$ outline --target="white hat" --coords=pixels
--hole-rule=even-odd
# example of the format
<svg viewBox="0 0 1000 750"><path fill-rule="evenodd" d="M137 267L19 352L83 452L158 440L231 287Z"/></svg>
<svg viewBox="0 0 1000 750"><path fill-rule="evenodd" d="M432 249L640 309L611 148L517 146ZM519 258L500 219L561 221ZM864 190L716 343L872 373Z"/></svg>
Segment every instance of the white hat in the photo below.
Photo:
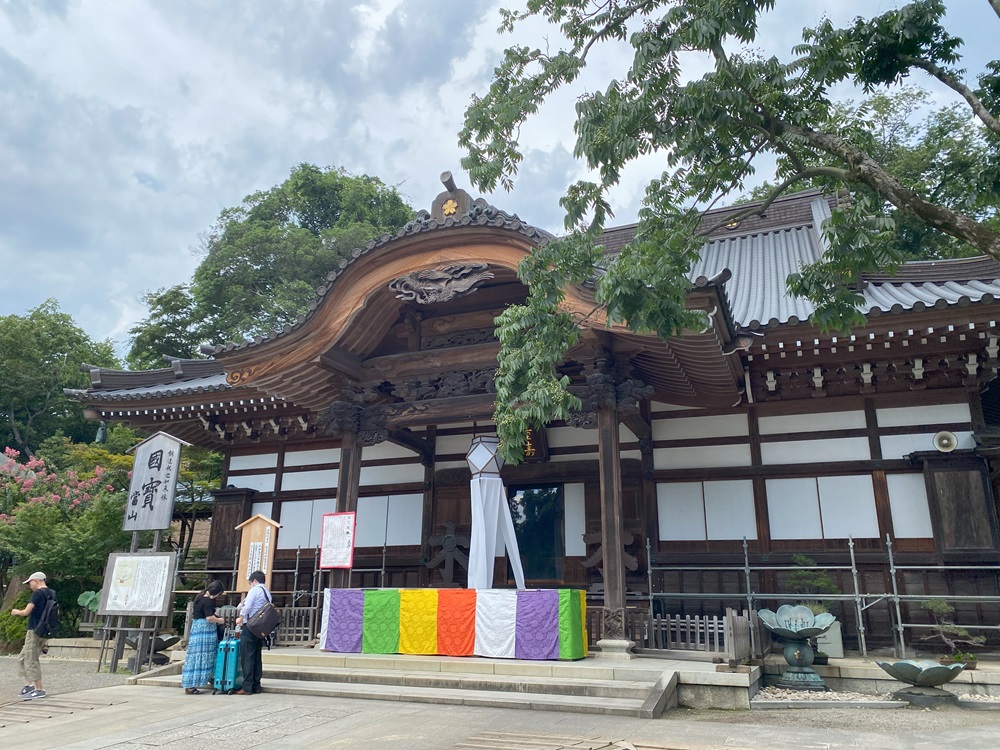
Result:
<svg viewBox="0 0 1000 750"><path fill-rule="evenodd" d="M33 580L36 580L44 582L46 580L46 576L43 572L39 571L31 574L23 583L26 584Z"/></svg>

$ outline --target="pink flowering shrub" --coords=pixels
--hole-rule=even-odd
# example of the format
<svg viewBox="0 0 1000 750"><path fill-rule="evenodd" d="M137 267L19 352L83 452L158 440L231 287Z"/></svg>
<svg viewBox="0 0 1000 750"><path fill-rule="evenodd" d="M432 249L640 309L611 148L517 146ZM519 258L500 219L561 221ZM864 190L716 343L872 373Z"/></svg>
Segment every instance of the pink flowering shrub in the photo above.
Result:
<svg viewBox="0 0 1000 750"><path fill-rule="evenodd" d="M121 530L127 492L115 489L104 476L104 471L99 466L87 478L74 471L51 472L42 459L33 458L18 464L19 453L7 447L0 459L0 548L11 554L18 569L42 569L53 578L67 577L80 578L94 576L102 570L109 552L126 547L130 536Z"/></svg>

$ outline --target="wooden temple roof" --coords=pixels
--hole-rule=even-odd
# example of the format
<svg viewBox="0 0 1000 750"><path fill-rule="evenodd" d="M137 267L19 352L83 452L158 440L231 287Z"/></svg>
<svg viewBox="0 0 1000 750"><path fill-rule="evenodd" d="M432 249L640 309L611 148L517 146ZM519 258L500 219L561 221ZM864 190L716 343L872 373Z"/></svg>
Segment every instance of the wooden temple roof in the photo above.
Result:
<svg viewBox="0 0 1000 750"><path fill-rule="evenodd" d="M187 421L170 429L182 439L205 443L204 435L231 436L233 420L245 413L247 435L269 420L275 431L309 430L311 421L333 401L367 390L367 397L395 407L427 389L456 394L433 379L455 372L480 373L495 369L499 344L492 335L493 317L508 304L523 301L525 290L515 273L521 259L552 236L446 183L447 190L405 227L369 242L331 272L313 307L296 323L264 337L205 348L210 360L171 360L170 367L141 373L89 368L92 388L66 392L70 397L92 405L94 418ZM580 313L592 335L583 337L627 359L634 375L653 387L658 401L727 408L741 400L747 363L770 359L770 353L809 333L803 349L820 348L806 322L814 308L810 302L789 296L784 278L822 256L825 247L818 229L836 201L813 190L775 200L763 217L752 217L712 231L692 272L688 307L705 311L709 324L703 332L686 332L667 341L608 325L594 310L592 287L568 288L565 309ZM1000 264L984 258L906 264L894 277L867 276L860 290L868 304L869 321L889 312L905 327L913 316L969 305L988 306L1000 298ZM452 274L449 296L431 301L415 299L407 284L424 278ZM635 225L609 229L602 240L607 252L613 255L634 236ZM714 220L745 207L711 211ZM411 335L410 345L391 347Z"/></svg>

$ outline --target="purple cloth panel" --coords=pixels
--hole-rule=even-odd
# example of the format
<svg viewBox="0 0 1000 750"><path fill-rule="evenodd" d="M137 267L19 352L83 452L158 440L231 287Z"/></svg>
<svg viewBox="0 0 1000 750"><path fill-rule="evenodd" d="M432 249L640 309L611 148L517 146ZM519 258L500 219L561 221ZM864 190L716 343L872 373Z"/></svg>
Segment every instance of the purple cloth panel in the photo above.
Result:
<svg viewBox="0 0 1000 750"><path fill-rule="evenodd" d="M362 630L364 603L364 591L355 589L330 589L328 593L330 598L330 602L325 649L329 651L349 653L360 653L362 649Z"/></svg>
<svg viewBox="0 0 1000 750"><path fill-rule="evenodd" d="M517 592L517 605L515 631L515 656L519 659L546 660L559 658L559 637L558 633L559 615L559 595L557 590L528 590Z"/></svg>

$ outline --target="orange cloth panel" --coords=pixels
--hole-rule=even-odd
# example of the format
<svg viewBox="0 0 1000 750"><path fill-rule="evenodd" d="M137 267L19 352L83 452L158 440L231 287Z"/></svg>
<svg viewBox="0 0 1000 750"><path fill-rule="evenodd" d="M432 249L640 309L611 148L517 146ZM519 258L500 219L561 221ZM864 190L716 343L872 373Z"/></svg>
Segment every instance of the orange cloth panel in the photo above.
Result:
<svg viewBox="0 0 1000 750"><path fill-rule="evenodd" d="M470 656L474 654L475 638L476 604L476 591L464 589L438 589L437 635L439 655Z"/></svg>

